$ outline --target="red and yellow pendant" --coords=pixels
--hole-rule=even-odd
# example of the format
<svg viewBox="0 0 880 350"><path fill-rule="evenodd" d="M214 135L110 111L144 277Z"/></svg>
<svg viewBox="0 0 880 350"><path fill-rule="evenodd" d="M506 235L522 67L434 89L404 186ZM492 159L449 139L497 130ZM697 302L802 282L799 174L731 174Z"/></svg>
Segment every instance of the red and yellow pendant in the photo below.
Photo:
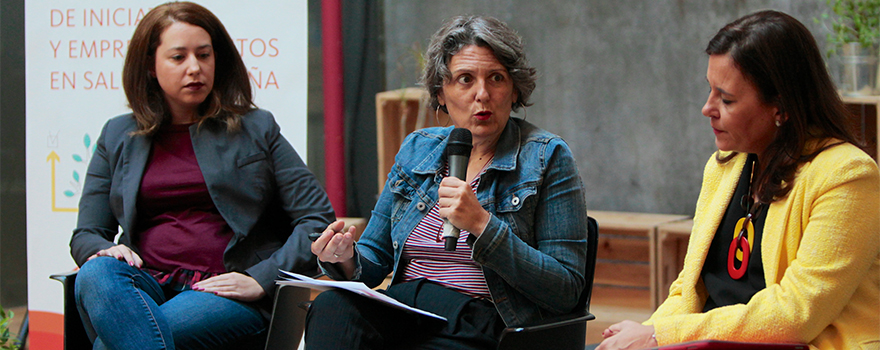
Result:
<svg viewBox="0 0 880 350"><path fill-rule="evenodd" d="M735 232L739 233L734 236L729 248L727 266L729 275L734 279L737 280L743 277L747 271L749 259L754 242L754 227L752 221L752 215L748 214L747 216L740 219L735 226ZM736 261L740 262L738 269L735 265Z"/></svg>

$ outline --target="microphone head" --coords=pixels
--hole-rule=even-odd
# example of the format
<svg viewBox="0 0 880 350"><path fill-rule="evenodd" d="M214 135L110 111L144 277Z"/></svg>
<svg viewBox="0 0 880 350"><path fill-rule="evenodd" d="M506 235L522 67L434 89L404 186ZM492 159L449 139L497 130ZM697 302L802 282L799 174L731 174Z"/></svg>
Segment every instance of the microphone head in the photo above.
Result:
<svg viewBox="0 0 880 350"><path fill-rule="evenodd" d="M450 133L446 150L447 155L467 156L469 157L472 147L472 134L467 128L454 128L451 133Z"/></svg>

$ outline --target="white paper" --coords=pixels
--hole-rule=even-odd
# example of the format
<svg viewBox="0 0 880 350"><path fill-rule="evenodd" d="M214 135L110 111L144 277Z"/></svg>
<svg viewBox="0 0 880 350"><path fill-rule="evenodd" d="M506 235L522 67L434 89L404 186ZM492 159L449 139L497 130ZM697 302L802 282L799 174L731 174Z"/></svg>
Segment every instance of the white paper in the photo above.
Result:
<svg viewBox="0 0 880 350"><path fill-rule="evenodd" d="M282 276L283 279L275 282L279 285L289 285L319 290L323 291L335 288L343 289L354 293L386 304L393 307L407 311L413 312L446 321L445 317L419 309L411 307L372 289L371 289L361 282L324 280L313 279L306 276L282 270L279 270L286 276Z"/></svg>

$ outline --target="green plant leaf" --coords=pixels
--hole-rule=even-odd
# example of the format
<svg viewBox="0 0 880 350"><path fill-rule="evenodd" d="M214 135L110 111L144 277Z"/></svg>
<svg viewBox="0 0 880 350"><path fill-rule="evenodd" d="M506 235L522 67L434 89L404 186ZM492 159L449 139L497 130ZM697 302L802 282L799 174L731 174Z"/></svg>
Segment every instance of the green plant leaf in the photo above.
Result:
<svg viewBox="0 0 880 350"><path fill-rule="evenodd" d="M73 154L72 158L73 158L74 161L79 162L83 162L83 158L77 154Z"/></svg>
<svg viewBox="0 0 880 350"><path fill-rule="evenodd" d="M84 136L83 143L84 141L84 145L86 148L87 149L89 148L91 144L91 140L89 134L86 133Z"/></svg>
<svg viewBox="0 0 880 350"><path fill-rule="evenodd" d="M0 349L7 350L17 350L21 347L18 344L18 340L16 337L12 336L9 330L9 324L14 316L14 314L11 310L7 311L0 306Z"/></svg>
<svg viewBox="0 0 880 350"><path fill-rule="evenodd" d="M858 42L865 48L877 44L880 39L880 0L826 0L829 12L823 13L817 23L830 24L827 28L831 32L827 35L828 49L828 54L831 55L841 48L844 44Z"/></svg>
<svg viewBox="0 0 880 350"><path fill-rule="evenodd" d="M73 191L69 190L67 190L62 193L67 197L73 197L75 195Z"/></svg>
<svg viewBox="0 0 880 350"><path fill-rule="evenodd" d="M81 181L80 180L80 176L78 172L74 170L73 173L73 179L77 182Z"/></svg>

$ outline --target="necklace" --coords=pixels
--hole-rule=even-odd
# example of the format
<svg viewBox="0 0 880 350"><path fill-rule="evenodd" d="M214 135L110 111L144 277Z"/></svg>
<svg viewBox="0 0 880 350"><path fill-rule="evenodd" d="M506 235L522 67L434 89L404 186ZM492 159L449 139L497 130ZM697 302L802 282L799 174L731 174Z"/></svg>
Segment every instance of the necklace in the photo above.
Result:
<svg viewBox="0 0 880 350"><path fill-rule="evenodd" d="M745 209L747 214L742 218L738 220L734 230L735 233L731 242L728 253L727 266L730 277L737 280L743 277L747 270L752 248L754 244L754 238L755 232L753 222L763 207L763 203L759 202L755 203L751 191L755 163L757 157L754 155L748 155L751 161L747 170L751 172L748 191L741 199L741 206ZM739 268L736 267L736 261L740 261Z"/></svg>

